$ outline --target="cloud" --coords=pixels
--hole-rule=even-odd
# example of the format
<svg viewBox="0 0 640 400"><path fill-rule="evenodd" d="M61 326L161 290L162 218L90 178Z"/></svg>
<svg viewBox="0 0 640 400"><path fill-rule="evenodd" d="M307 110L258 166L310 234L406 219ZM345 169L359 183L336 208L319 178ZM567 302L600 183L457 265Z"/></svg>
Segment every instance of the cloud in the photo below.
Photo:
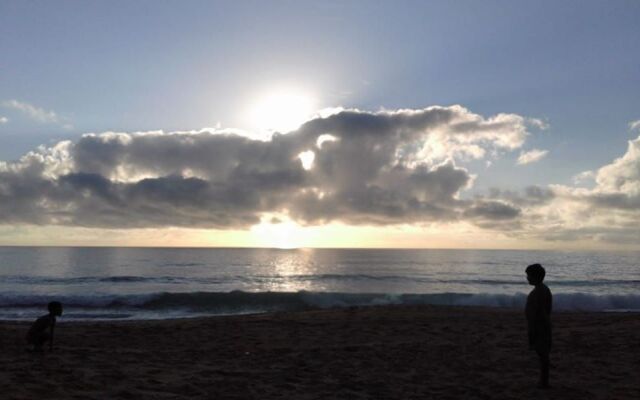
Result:
<svg viewBox="0 0 640 400"><path fill-rule="evenodd" d="M470 216L484 218L491 220L496 220L511 219L519 215L520 211L518 209L506 204L498 202L488 202L484 203L481 203L469 208L465 214Z"/></svg>
<svg viewBox="0 0 640 400"><path fill-rule="evenodd" d="M2 116L0 116L0 124L4 124L8 122L10 120L6 117Z"/></svg>
<svg viewBox="0 0 640 400"><path fill-rule="evenodd" d="M522 203L514 202L522 207L521 223L524 228L520 233L523 237L532 238L532 237L555 241L582 240L622 245L627 244L637 244L637 240L640 236L640 136L636 139L629 141L627 151L619 158L593 172L588 171L577 176L581 178L595 179L595 185L591 188L561 185L551 185L548 189L552 196L545 202L528 206Z"/></svg>
<svg viewBox="0 0 640 400"><path fill-rule="evenodd" d="M618 193L635 196L640 196L640 136L637 139L629 141L627 151L623 156L613 161L611 164L604 166L598 170L596 176L597 192Z"/></svg>
<svg viewBox="0 0 640 400"><path fill-rule="evenodd" d="M526 118L512 114L483 117L460 106L373 112L342 110L309 120L297 130L285 135L275 134L268 140L255 140L237 131L212 129L190 132L163 132L87 134L75 141L66 141L28 153L17 162L0 164L0 223L119 228L165 227L240 228L257 224L265 216L276 214L286 216L302 224L316 225L338 221L350 224L418 224L465 221L481 226L516 224L521 212L518 204L488 199L463 200L459 194L472 185L474 177L464 168L457 165L458 161L521 148L527 136Z"/></svg>
<svg viewBox="0 0 640 400"><path fill-rule="evenodd" d="M9 108L20 111L29 117L39 122L46 123L55 123L59 121L59 117L56 113L52 111L48 111L38 107L32 105L28 103L22 102L15 100L9 100L2 103L3 107Z"/></svg>
<svg viewBox="0 0 640 400"><path fill-rule="evenodd" d="M65 118L60 116L53 111L46 110L28 103L16 100L9 100L1 103L2 106L6 108L18 111L30 119L42 124L56 124L61 126L66 129L70 129L74 126Z"/></svg>
<svg viewBox="0 0 640 400"><path fill-rule="evenodd" d="M633 131L634 130L640 129L640 120L636 120L629 123L629 129Z"/></svg>
<svg viewBox="0 0 640 400"><path fill-rule="evenodd" d="M489 191L489 195L485 198L493 199L497 199L522 207L540 206L547 204L555 198L555 194L551 189L534 185L525 187L522 193L516 191L506 190L502 190L498 188L491 188Z"/></svg>
<svg viewBox="0 0 640 400"><path fill-rule="evenodd" d="M597 244L601 243L607 246L636 247L640 234L640 137L629 142L626 152L620 157L594 171L586 171L573 178L576 186L590 179L593 183L590 188L564 185L530 186L521 191L515 191L493 188L486 195L476 197L474 206L465 211L467 218L476 217L475 223L480 227L506 233L511 237L525 241L540 240L551 242L569 242ZM487 221L477 220L484 215L490 215L494 217ZM501 221L499 216L508 216L513 215L510 220Z"/></svg>
<svg viewBox="0 0 640 400"><path fill-rule="evenodd" d="M584 171L576 175L572 178L574 184L576 185L580 185L595 180L595 174L593 171L587 170L589 171Z"/></svg>
<svg viewBox="0 0 640 400"><path fill-rule="evenodd" d="M534 118L528 118L527 121L528 124L541 130L545 130L549 128L549 126L548 122L540 119Z"/></svg>
<svg viewBox="0 0 640 400"><path fill-rule="evenodd" d="M547 150L532 149L532 150L525 152L521 152L518 158L517 163L519 165L523 165L532 163L540 161L543 158L548 154Z"/></svg>

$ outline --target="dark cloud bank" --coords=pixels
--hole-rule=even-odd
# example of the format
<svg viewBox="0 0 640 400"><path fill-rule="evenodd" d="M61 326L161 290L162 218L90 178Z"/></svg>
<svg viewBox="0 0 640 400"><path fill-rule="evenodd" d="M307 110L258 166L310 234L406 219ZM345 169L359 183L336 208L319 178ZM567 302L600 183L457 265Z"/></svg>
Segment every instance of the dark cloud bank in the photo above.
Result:
<svg viewBox="0 0 640 400"><path fill-rule="evenodd" d="M284 135L276 134L268 141L255 140L233 132L162 133L85 135L76 142L63 142L51 148L42 148L23 157L19 162L4 164L0 170L0 222L120 228L174 226L224 228L245 227L259 222L263 213L285 213L300 223L317 224L338 220L350 224L390 224L456 220L461 218L486 221L516 218L520 211L506 203L493 201L461 201L457 195L473 181L468 171L455 165L452 158L455 154L492 148L517 148L526 136L523 119L513 115L501 115L486 119L458 106L378 113L347 111L309 121L296 131ZM443 153L424 162L425 143L436 137ZM298 155L312 151L314 158L311 168L306 169Z"/></svg>
<svg viewBox="0 0 640 400"><path fill-rule="evenodd" d="M310 120L298 129L285 135L275 134L269 141L255 140L233 131L207 131L183 133L152 132L132 134L118 133L88 134L74 142L65 142L27 154L18 162L0 163L0 223L119 228L159 227L240 228L258 223L263 216L271 214L287 215L301 224L320 224L336 221L352 224L415 224L465 220L483 228L521 230L526 211L549 203L555 196L552 190L532 187L524 194L496 191L483 198L464 200L458 195L472 184L473 176L454 162L458 159L483 158L486 154L519 149L527 136L526 119L512 114L501 114L487 119L459 106L372 113L352 110ZM638 207L634 201L591 195L589 201L607 203L619 208ZM313 164L307 169L298 155L304 152L313 152Z"/></svg>

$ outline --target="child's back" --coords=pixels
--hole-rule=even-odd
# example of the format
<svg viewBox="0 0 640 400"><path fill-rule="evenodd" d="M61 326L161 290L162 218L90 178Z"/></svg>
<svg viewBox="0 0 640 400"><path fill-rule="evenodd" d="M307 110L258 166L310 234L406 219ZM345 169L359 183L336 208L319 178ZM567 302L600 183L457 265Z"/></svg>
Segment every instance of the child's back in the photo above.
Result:
<svg viewBox="0 0 640 400"><path fill-rule="evenodd" d="M44 333L55 323L55 316L50 314L46 314L38 318L32 325L29 330L27 334L27 342L34 344L36 339L40 337Z"/></svg>

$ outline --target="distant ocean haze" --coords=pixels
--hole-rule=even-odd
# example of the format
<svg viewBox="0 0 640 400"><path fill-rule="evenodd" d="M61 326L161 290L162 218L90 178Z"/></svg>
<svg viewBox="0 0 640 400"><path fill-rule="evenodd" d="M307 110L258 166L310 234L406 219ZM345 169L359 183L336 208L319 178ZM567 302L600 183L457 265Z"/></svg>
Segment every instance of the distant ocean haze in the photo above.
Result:
<svg viewBox="0 0 640 400"><path fill-rule="evenodd" d="M309 249L288 250L270 249L105 248L1 247L0 252L0 319L30 319L45 312L47 301L59 300L66 306L62 320L171 318L385 304L423 304L478 305L496 307L522 307L530 287L526 282L524 268L531 263L541 263L547 270L546 282L553 292L555 310L623 311L640 309L640 252L578 252L477 250Z"/></svg>

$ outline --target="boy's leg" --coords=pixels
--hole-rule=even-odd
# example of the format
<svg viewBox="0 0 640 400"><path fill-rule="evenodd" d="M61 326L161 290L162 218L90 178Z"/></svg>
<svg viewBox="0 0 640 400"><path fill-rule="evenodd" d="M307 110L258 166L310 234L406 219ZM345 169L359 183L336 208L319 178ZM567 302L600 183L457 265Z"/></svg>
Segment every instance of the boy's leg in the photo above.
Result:
<svg viewBox="0 0 640 400"><path fill-rule="evenodd" d="M49 334L45 332L43 332L35 338L34 339L34 350L39 351L43 351L43 347L45 343L49 340L50 340Z"/></svg>
<svg viewBox="0 0 640 400"><path fill-rule="evenodd" d="M540 379L539 386L543 388L549 387L549 369L550 363L549 356L549 352L538 352L540 363Z"/></svg>

